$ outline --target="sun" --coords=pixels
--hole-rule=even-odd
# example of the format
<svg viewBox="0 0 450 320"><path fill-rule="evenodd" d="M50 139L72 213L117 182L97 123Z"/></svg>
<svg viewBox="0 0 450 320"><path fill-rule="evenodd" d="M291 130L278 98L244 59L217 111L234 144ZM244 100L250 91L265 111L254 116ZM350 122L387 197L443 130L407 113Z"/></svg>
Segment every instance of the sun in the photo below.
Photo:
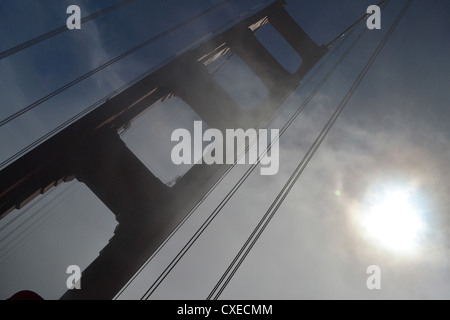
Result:
<svg viewBox="0 0 450 320"><path fill-rule="evenodd" d="M376 196L366 208L365 212L360 215L360 222L367 237L378 245L397 253L411 253L420 246L420 243L426 227L425 222L419 208L414 205L411 200L411 193L401 189L390 190Z"/></svg>

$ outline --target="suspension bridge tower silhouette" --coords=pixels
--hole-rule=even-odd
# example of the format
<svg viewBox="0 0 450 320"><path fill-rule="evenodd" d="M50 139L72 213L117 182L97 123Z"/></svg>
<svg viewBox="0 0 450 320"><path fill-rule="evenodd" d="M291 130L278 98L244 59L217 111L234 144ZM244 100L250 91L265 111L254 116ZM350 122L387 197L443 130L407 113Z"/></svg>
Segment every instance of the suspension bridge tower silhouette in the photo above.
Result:
<svg viewBox="0 0 450 320"><path fill-rule="evenodd" d="M0 173L0 216L4 217L13 210L22 208L39 195L61 184L75 179L85 184L110 210L115 216L118 224L113 236L97 258L82 272L82 290L68 290L61 299L112 299L186 215L217 181L230 165L195 165L172 186L165 185L145 166L120 138L119 133L148 109L167 99L177 97L190 106L208 126L222 130L229 128L255 128L264 126L270 117L299 85L304 77L328 51L329 46L317 44L287 12L283 1L275 1L235 23L194 48L185 52L118 94L2 169ZM238 105L208 71L208 65L230 53L237 55L265 86L267 93L259 105L249 111ZM302 64L293 72L287 71L260 42L254 33L265 24L269 24L279 33L301 58Z"/></svg>

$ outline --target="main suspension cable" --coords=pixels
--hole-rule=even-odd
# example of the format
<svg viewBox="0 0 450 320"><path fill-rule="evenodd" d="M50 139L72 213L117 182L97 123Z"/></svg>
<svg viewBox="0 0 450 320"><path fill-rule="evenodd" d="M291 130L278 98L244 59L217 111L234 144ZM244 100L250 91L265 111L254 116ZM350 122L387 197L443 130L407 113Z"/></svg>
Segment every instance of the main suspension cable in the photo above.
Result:
<svg viewBox="0 0 450 320"><path fill-rule="evenodd" d="M46 33L24 42L1 52L0 53L0 60L1 60L11 55L19 52L43 41L60 34L68 30L67 26L63 25ZM90 15L80 19L80 23L81 25L85 23L107 14L112 12L129 4L138 0L126 0L119 3L109 7L101 10Z"/></svg>

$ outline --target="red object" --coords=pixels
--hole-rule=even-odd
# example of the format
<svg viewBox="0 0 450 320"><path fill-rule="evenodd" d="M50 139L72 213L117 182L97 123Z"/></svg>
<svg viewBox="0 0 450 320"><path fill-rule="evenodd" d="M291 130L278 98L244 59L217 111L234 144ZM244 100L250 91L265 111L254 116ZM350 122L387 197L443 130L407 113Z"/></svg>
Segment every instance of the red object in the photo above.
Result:
<svg viewBox="0 0 450 320"><path fill-rule="evenodd" d="M34 292L29 290L24 290L18 292L6 300L44 300L43 298Z"/></svg>

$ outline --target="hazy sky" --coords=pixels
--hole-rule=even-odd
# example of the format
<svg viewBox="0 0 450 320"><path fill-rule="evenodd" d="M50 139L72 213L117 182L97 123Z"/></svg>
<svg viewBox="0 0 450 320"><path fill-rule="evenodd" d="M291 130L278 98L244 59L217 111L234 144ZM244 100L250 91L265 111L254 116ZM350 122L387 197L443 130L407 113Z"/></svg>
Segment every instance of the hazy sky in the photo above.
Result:
<svg viewBox="0 0 450 320"><path fill-rule="evenodd" d="M321 298L392 299L450 298L450 218L450 185L448 179L450 156L449 104L450 4L447 0L415 0L324 142L221 297L231 299L310 299ZM257 169L152 296L156 299L205 299L333 112L406 1L392 0L382 11L382 29L369 31L280 140L280 170L276 176L260 176ZM14 212L0 222L0 298L5 298L22 289L33 289L47 299L58 299L66 290L67 266L73 264L86 268L112 236L116 222L112 213L81 183L71 182L57 188L47 197L37 199L23 210ZM86 72L218 1L206 0L139 0L127 7L0 61L0 119L4 118ZM105 95L169 57L229 19L260 1L235 1L130 56L0 128L0 162ZM148 112L123 135L124 141L161 180L167 182L186 171L189 167L176 167L170 162L171 132L176 128L191 128L198 115L180 101L170 100ZM83 16L120 1L9 0L0 2L0 51L65 24L67 5L79 4ZM364 13L376 1L344 0L290 0L285 8L319 45L327 43ZM139 299L248 167L240 164L226 179L119 298ZM265 87L235 56L215 77L242 107L248 109L265 94ZM392 246L398 242L373 237L375 221L366 226L362 219L380 206L392 216L402 210L411 215L401 220L392 233L400 237L418 214L421 226L414 247L408 250ZM306 87L296 91L286 102L272 128L281 128L347 46L348 41ZM287 70L297 67L300 62L267 25L256 34ZM366 269L370 264L381 267L381 290L368 290ZM408 196L407 207L387 201L400 193ZM389 226L394 216L382 222L382 227ZM155 155L148 152L155 146L161 150Z"/></svg>

